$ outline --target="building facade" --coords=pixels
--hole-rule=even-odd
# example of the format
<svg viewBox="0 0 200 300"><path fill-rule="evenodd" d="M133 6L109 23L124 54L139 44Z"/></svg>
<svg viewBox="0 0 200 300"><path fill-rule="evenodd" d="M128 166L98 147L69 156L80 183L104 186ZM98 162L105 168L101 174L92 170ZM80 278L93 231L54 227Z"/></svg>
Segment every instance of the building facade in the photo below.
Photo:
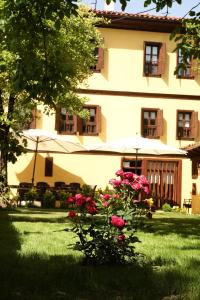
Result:
<svg viewBox="0 0 200 300"><path fill-rule="evenodd" d="M170 38L170 34L177 26L181 26L181 20L177 18L128 14L106 11L97 11L97 15L102 15L110 20L109 24L98 27L104 40L104 47L96 52L98 59L97 65L93 67L93 74L89 79L87 83L79 88L78 92L89 99L85 107L89 112L90 117L87 122L75 116L69 115L64 108L59 108L49 116L42 114L42 107L38 107L34 126L62 134L67 135L71 141L76 141L86 145L90 145L109 141L120 138L138 135L155 140L180 148L196 143L200 140L199 126L200 108L199 102L200 98L199 90L200 78L195 68L195 62L189 56L187 69L179 69L178 74L174 74L177 63L181 62L182 56L181 52L174 51L176 45ZM135 172L135 155L100 153L95 152L72 154L39 154L36 169L36 181L45 181L52 185L55 181L76 182L90 184L103 188L108 184L109 179L114 177L117 170L121 168L125 170ZM200 188L200 183L198 177L198 156L152 156L143 154L137 158L137 173L146 175L151 183L151 191L157 202L168 201L182 206L184 199L191 198L192 193L197 193ZM32 154L27 154L20 157L14 167L10 165L9 174L9 184L15 184L21 181L27 181L27 174L31 173L33 162ZM49 167L52 172L47 172ZM53 164L53 168L47 166Z"/></svg>

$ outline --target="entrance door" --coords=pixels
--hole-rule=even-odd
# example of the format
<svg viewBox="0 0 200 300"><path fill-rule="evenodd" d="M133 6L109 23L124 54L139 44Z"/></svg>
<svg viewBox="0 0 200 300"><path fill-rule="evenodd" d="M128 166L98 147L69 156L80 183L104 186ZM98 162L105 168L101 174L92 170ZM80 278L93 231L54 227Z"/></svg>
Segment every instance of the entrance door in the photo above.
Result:
<svg viewBox="0 0 200 300"><path fill-rule="evenodd" d="M181 184L180 167L181 161L170 161L146 160L146 170L144 170L148 179L150 183L151 191L152 195L157 199L157 204L159 208L164 202L168 202L168 203L180 205L181 201Z"/></svg>

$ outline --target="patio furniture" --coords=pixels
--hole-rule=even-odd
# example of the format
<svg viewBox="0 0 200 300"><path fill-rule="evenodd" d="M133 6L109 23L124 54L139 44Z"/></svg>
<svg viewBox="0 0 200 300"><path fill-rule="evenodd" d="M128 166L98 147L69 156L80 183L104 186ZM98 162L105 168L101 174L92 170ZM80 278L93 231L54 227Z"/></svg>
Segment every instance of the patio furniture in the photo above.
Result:
<svg viewBox="0 0 200 300"><path fill-rule="evenodd" d="M186 208L188 213L190 213L190 210L192 206L192 199L184 199L183 206L185 208Z"/></svg>
<svg viewBox="0 0 200 300"><path fill-rule="evenodd" d="M38 194L38 201L39 199L42 203L43 197L47 189L48 187L49 189L49 187L48 183L44 182L37 182L36 186Z"/></svg>
<svg viewBox="0 0 200 300"><path fill-rule="evenodd" d="M31 190L32 184L33 183L25 182L20 182L17 190L19 197L19 199L20 203L25 200L25 197L24 197L26 193L27 193L30 188Z"/></svg>
<svg viewBox="0 0 200 300"><path fill-rule="evenodd" d="M73 182L69 184L69 189L71 193L72 191L72 194L76 194L76 193L81 191L81 187L80 184L81 183Z"/></svg>

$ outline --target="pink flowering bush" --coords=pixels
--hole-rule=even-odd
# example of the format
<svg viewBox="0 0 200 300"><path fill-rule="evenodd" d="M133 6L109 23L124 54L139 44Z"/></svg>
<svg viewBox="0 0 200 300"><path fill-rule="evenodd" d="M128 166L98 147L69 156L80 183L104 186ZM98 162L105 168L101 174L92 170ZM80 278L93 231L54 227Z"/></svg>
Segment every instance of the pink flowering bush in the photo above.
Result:
<svg viewBox="0 0 200 300"><path fill-rule="evenodd" d="M82 193L67 198L67 203L69 210L68 216L75 226L71 229L78 237L78 241L72 247L83 252L87 263L100 264L113 264L134 262L137 257L135 250L134 244L139 241L135 234L139 223L145 212L143 204L146 202L141 199L149 194L149 184L145 176L139 176L133 173L120 170L116 172L117 179L111 179L109 182L113 189L108 189L104 192L100 191L95 193L95 195L91 195L82 191Z"/></svg>

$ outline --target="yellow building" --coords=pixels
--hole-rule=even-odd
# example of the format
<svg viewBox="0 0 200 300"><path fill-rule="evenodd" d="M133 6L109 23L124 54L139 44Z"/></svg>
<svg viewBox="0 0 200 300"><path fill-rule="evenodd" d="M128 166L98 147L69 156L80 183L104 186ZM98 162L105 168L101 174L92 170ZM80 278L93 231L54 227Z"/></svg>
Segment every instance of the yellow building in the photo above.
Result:
<svg viewBox="0 0 200 300"><path fill-rule="evenodd" d="M109 141L120 138L138 135L155 140L160 140L164 143L180 148L199 141L199 126L198 115L200 115L199 94L200 77L193 70L193 61L189 57L188 70L180 70L178 75L174 74L175 67L181 59L181 53L174 52L175 43L169 39L170 33L176 26L180 26L181 22L179 18L128 14L106 11L97 11L97 13L111 19L110 24L99 27L104 40L104 49L98 49L98 62L91 77L85 85L81 86L78 92L89 99L86 106L90 113L90 120L86 122L74 116L69 116L64 109L60 108L57 112L49 116L42 114L42 107L38 108L41 112L40 118L36 120L36 127L67 135L71 141L76 141L86 145L90 145ZM115 177L115 172L120 168L135 171L135 155L90 152L81 154L39 154L37 160L35 181L44 181L51 185L56 181L75 182L90 184L103 188L108 184L109 179ZM182 155L178 156L171 155L163 156L139 155L137 159L137 173L147 175L151 183L152 192L158 202L163 201L168 201L181 205L185 199L191 198L192 193L200 192L200 183L198 177L198 157L195 156L192 169L192 160L188 157ZM31 174L33 166L33 153L20 156L16 165L10 165L9 172L9 183L14 184L24 181L31 181Z"/></svg>

